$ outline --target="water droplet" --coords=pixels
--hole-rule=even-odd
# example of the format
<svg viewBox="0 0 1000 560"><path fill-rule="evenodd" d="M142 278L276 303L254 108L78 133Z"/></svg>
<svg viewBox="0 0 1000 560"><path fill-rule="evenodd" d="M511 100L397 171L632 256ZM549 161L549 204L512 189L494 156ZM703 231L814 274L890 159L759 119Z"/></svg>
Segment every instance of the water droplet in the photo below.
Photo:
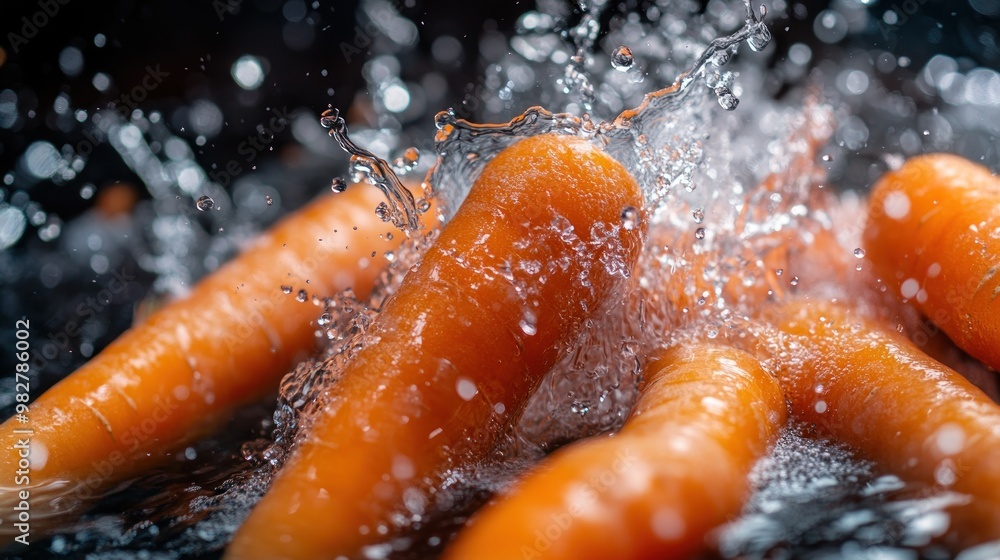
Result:
<svg viewBox="0 0 1000 560"><path fill-rule="evenodd" d="M700 207L693 210L692 213L695 223L699 224L703 222L704 218L704 210Z"/></svg>
<svg viewBox="0 0 1000 560"><path fill-rule="evenodd" d="M834 159L832 155L828 154L824 154L821 159L825 162L832 162Z"/></svg>
<svg viewBox="0 0 1000 560"><path fill-rule="evenodd" d="M712 58L712 62L716 67L720 67L725 65L729 62L731 58L731 54L728 49L724 49L715 53L715 54Z"/></svg>
<svg viewBox="0 0 1000 560"><path fill-rule="evenodd" d="M388 222L390 218L390 214L389 209L387 204L383 201L378 204L375 209L375 215L380 218L384 222Z"/></svg>
<svg viewBox="0 0 1000 560"><path fill-rule="evenodd" d="M429 201L426 198L422 197L416 201L416 205L419 212L424 213L429 210L431 205Z"/></svg>
<svg viewBox="0 0 1000 560"><path fill-rule="evenodd" d="M440 111L434 116L435 126L438 130L442 130L447 126L455 124L456 120L455 114L453 110L448 110L444 111Z"/></svg>
<svg viewBox="0 0 1000 560"><path fill-rule="evenodd" d="M739 99L733 94L729 88L725 87L720 87L715 89L715 92L718 97L718 101L721 107L728 111L735 110L739 104Z"/></svg>
<svg viewBox="0 0 1000 560"><path fill-rule="evenodd" d="M758 52L762 50L770 43L771 35L767 26L761 21L751 32L746 41L753 51ZM766 12L766 8L761 4L762 14Z"/></svg>
<svg viewBox="0 0 1000 560"><path fill-rule="evenodd" d="M267 205L269 206L273 205L273 200L271 196L266 196L265 199Z"/></svg>
<svg viewBox="0 0 1000 560"><path fill-rule="evenodd" d="M775 272L776 276L782 276L784 271L782 270L784 269L778 268L780 269L776 269Z"/></svg>
<svg viewBox="0 0 1000 560"><path fill-rule="evenodd" d="M344 192L347 188L347 182L341 177L335 177L331 183L331 190L336 193Z"/></svg>
<svg viewBox="0 0 1000 560"><path fill-rule="evenodd" d="M308 297L306 290L302 289L300 289L296 297L296 301L303 303L307 301Z"/></svg>
<svg viewBox="0 0 1000 560"><path fill-rule="evenodd" d="M611 55L611 65L617 70L624 72L630 69L634 62L634 58L632 52L628 46L620 46L613 51Z"/></svg>
<svg viewBox="0 0 1000 560"><path fill-rule="evenodd" d="M866 255L866 251L862 248L859 247L854 250L854 255L855 257L860 259L865 257Z"/></svg>
<svg viewBox="0 0 1000 560"><path fill-rule="evenodd" d="M624 209L621 214L622 226L627 230L632 230L637 226L639 219L639 213L636 208L629 206Z"/></svg>
<svg viewBox="0 0 1000 560"><path fill-rule="evenodd" d="M199 211L208 211L213 209L215 205L214 200L209 196L205 195L198 198L196 202L196 206Z"/></svg>
<svg viewBox="0 0 1000 560"><path fill-rule="evenodd" d="M529 310L525 310L522 318L519 322L519 326L524 333L528 336L533 336L537 333L536 318L533 312Z"/></svg>
<svg viewBox="0 0 1000 560"><path fill-rule="evenodd" d="M703 227L701 227L696 230L695 235L696 239L700 240L705 239L706 235L706 229Z"/></svg>
<svg viewBox="0 0 1000 560"><path fill-rule="evenodd" d="M415 147L411 147L406 149L404 153L402 158L405 165L406 171L412 171L416 166L419 160L420 154L419 150Z"/></svg>
<svg viewBox="0 0 1000 560"><path fill-rule="evenodd" d="M797 276L793 276L790 282L791 286L797 286L799 283L799 279Z"/></svg>
<svg viewBox="0 0 1000 560"><path fill-rule="evenodd" d="M282 292L286 294L290 294L292 291L292 287L287 285L282 285L281 288Z"/></svg>

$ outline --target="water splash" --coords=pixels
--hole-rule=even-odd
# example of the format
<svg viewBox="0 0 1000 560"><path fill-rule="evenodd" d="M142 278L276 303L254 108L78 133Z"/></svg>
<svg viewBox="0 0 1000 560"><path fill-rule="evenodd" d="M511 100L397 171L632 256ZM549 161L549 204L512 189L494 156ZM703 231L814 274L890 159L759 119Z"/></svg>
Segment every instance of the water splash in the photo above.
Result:
<svg viewBox="0 0 1000 560"><path fill-rule="evenodd" d="M419 211L416 206L414 197L407 188L403 186L399 179L387 163L369 151L356 145L348 135L348 127L337 109L330 107L321 116L321 125L329 130L329 134L350 157L350 168L352 175L365 178L368 182L381 190L387 199L387 211L386 215L395 226L405 231L414 231L420 228Z"/></svg>

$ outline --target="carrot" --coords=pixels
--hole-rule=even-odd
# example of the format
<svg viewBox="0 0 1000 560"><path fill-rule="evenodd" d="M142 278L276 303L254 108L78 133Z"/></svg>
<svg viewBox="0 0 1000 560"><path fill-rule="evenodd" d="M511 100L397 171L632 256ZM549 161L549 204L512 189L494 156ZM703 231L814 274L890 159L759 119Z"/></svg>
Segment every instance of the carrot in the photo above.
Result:
<svg viewBox="0 0 1000 560"><path fill-rule="evenodd" d="M578 336L585 321L614 295L638 257L643 227L641 190L623 166L582 139L544 135L521 140L496 156L482 172L465 201L417 268L411 270L370 328L371 343L347 365L333 399L240 530L226 553L229 559L358 557L391 549L390 538L410 524L421 524L432 511L447 470L485 457L541 379Z"/></svg>
<svg viewBox="0 0 1000 560"><path fill-rule="evenodd" d="M923 354L908 340L834 304L795 302L777 311L775 323L782 335L776 366L794 415L852 446L903 478L943 487L974 496L972 504L957 511L953 526L962 528L964 545L1000 538L1000 441L1000 408L961 375Z"/></svg>
<svg viewBox="0 0 1000 560"><path fill-rule="evenodd" d="M289 366L315 348L314 321L322 311L314 305L282 291L282 285L327 296L351 286L362 296L370 290L381 268L372 252L392 249L396 244L378 237L388 229L372 212L380 197L376 190L356 186L345 194L324 196L274 227L237 258L204 279L186 298L170 303L115 340L106 349L30 404L26 425L11 418L0 427L0 471L11 477L0 489L3 520L1 534L15 534L11 505L21 502L20 492L29 491L33 533L42 532L41 519L73 512L118 482L132 477L182 445L221 424L233 407L272 392ZM12 486L17 470L26 473Z"/></svg>
<svg viewBox="0 0 1000 560"><path fill-rule="evenodd" d="M705 551L707 533L738 513L749 490L747 476L753 464L774 441L787 413L778 382L748 353L720 345L697 343L674 348L645 367L645 386L629 420L616 436L591 438L556 452L506 494L475 517L446 552L445 559L606 559L687 558Z"/></svg>
<svg viewBox="0 0 1000 560"><path fill-rule="evenodd" d="M875 187L870 200L869 220L865 235L865 248L883 282L937 323L961 348L996 369L1000 369L1000 255L1000 181L984 167L954 155L936 154L912 158L898 170L886 174Z"/></svg>

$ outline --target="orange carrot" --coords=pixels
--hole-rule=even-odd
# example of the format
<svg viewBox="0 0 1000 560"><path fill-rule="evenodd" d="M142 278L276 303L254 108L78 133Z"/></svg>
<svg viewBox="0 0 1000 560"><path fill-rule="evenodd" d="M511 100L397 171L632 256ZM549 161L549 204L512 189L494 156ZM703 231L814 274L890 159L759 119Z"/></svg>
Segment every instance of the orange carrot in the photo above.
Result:
<svg viewBox="0 0 1000 560"><path fill-rule="evenodd" d="M29 491L34 533L42 531L41 519L72 512L119 481L129 479L183 444L220 425L233 407L272 392L289 366L315 348L314 321L322 311L311 303L282 292L283 285L327 296L352 286L362 296L370 290L381 267L374 253L394 248L395 243L379 238L389 228L372 213L380 197L376 190L357 186L345 194L327 195L284 220L233 261L204 279L187 297L167 305L118 338L102 352L30 404L26 425L11 419L0 426L0 471L10 476L0 488L3 521L0 534L15 534L11 505L21 502L20 492ZM24 478L13 479L17 470L24 471Z"/></svg>
<svg viewBox="0 0 1000 560"><path fill-rule="evenodd" d="M411 271L368 331L373 342L348 363L331 402L235 537L227 552L227 559L331 558L357 557L392 545L385 542L410 523L422 523L434 505L445 471L484 458L542 378L580 333L583 323L614 295L638 257L643 227L641 190L623 166L584 140L550 134L522 140L497 155L484 169L467 198L418 267Z"/></svg>
<svg viewBox="0 0 1000 560"><path fill-rule="evenodd" d="M556 452L505 495L474 518L448 550L445 559L623 559L687 558L705 551L707 533L738 513L749 490L747 476L754 462L769 448L785 420L786 406L778 383L749 353L723 346L698 343L673 349L645 367L645 386L629 420L617 436L588 439Z"/></svg>
<svg viewBox="0 0 1000 560"><path fill-rule="evenodd" d="M883 282L913 304L942 328L963 350L1000 370L1000 255L1000 180L984 167L953 155L937 154L912 158L898 170L886 174L875 187L870 200L869 221L865 234L865 248Z"/></svg>
<svg viewBox="0 0 1000 560"><path fill-rule="evenodd" d="M959 374L923 354L910 341L836 305L820 303L793 303L778 311L776 323L782 335L776 364L794 415L845 441L899 476L969 494L975 498L972 504L958 511L954 527L962 527L962 546L1000 537L1000 407Z"/></svg>

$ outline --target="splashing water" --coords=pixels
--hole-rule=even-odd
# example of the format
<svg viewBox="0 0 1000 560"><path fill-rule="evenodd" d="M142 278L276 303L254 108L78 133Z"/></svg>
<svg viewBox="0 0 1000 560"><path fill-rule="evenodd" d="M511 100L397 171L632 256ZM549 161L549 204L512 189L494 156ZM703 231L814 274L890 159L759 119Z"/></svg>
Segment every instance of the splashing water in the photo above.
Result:
<svg viewBox="0 0 1000 560"><path fill-rule="evenodd" d="M404 230L417 230L420 226L418 211L413 195L403 185L387 163L370 152L357 146L349 137L346 123L337 110L332 108L324 112L321 119L321 125L329 130L330 136L334 138L343 150L350 154L350 164L351 172L357 182L364 178L383 192L388 200L388 205L379 207L384 209L384 214L395 226Z"/></svg>
<svg viewBox="0 0 1000 560"><path fill-rule="evenodd" d="M509 52L486 70L491 86L483 90L482 118L507 122L483 125L453 109L435 116L434 162L423 187L445 221L455 212L484 166L503 149L525 136L547 133L571 134L591 140L625 164L641 184L651 213L647 244L619 305L597 313L570 352L548 375L495 455L500 461L453 474L446 490L457 500L498 490L540 456L569 441L619 428L631 408L644 355L688 337L751 338L756 293L775 300L801 290L800 271L789 268L786 251L808 246L817 233L831 230L834 212L821 189L830 167L850 158L817 155L830 139L852 143L861 129L813 91L800 91L778 103L765 94L766 71L753 61L734 58L743 42L754 52L766 50L770 39L765 10L745 0L740 8L698 12L690 2L660 2L640 18L618 17L603 39L611 55L599 56L601 24L612 8L604 1L584 2L574 25L552 5L522 17ZM283 380L272 422L263 423L273 434L245 443L241 454L251 462L208 476L199 489L186 493L195 520L176 525L172 550L183 554L220 548L267 485L296 442L331 398L344 365L369 342L365 336L383 301L397 289L405 273L434 241L437 231L413 235L431 202L415 199L395 174L419 169L420 152L407 150L390 165L353 141L338 110L330 108L320 121L350 158L350 175L378 187L387 198L375 211L408 234L407 243L391 257L372 298L361 302L349 291L326 299L316 332L325 349L319 358L301 364ZM939 514L962 497L921 492L851 456L847 451L790 429L753 476L757 490L742 517L721 532L720 551L725 557L764 558L772 549L815 550L816 529L828 521L841 524L824 534L826 553L847 545L907 547L928 535L915 530L914 510L941 525ZM156 541L151 528L168 527L173 518L162 503L155 521L108 528L90 520L89 536L113 535L118 544ZM801 493L831 501L823 519L801 519ZM155 163L123 148L123 157L138 169L146 169L152 191L157 188ZM229 207L225 192L205 191L201 183L184 192L186 207L203 191ZM435 552L447 538L447 527L413 546ZM51 545L54 552L73 551L65 536ZM529 263L519 263L525 279L538 278ZM529 336L535 322L526 313L520 327ZM130 131L128 123L115 122L115 138ZM346 181L336 177L329 188L338 193L346 188ZM525 99L542 104L512 115ZM636 217L625 211L621 227L634 226ZM857 247L857 231L845 235L847 247ZM525 78L537 74L559 77L550 82ZM164 201L173 198L173 190L161 185ZM652 81L672 84L650 93Z"/></svg>

